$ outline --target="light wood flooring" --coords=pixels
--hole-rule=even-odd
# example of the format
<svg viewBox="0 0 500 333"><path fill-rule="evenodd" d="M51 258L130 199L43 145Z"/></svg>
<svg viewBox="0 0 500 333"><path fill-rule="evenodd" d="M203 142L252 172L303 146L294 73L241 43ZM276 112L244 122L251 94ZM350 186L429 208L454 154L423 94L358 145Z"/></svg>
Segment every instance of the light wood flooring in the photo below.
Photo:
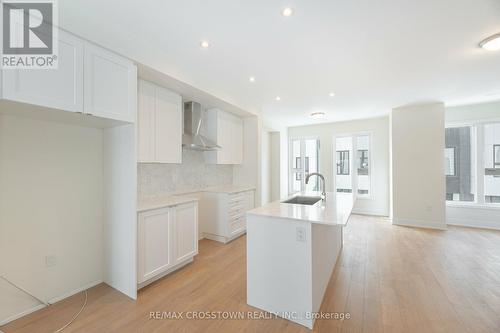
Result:
<svg viewBox="0 0 500 333"><path fill-rule="evenodd" d="M350 320L317 320L314 331L325 332L500 332L500 232L478 229L451 227L446 231L439 231L393 226L386 219L354 215L345 231L344 247L330 282L321 308L323 312L349 312ZM309 332L306 328L282 319L254 320L149 320L150 311L256 311L246 304L246 238L242 237L226 245L207 240L200 241L200 253L193 263L141 290L136 303L103 284L89 290L88 305L80 316L65 332ZM0 329L6 333L52 332L63 325L80 309L84 297L79 294L13 322Z"/></svg>

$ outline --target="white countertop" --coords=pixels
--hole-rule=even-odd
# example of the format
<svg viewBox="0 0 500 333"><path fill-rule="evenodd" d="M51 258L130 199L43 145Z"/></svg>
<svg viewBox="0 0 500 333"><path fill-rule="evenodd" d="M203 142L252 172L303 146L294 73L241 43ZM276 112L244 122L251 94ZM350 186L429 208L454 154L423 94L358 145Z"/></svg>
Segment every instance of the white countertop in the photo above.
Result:
<svg viewBox="0 0 500 333"><path fill-rule="evenodd" d="M203 192L222 193L227 193L229 194L253 190L256 188L251 186L229 185L222 185L218 186L213 186L201 189L191 191L187 191L161 196L149 198L141 199L138 200L138 204L137 211L140 212L156 209L178 205L180 204L198 201L198 194Z"/></svg>
<svg viewBox="0 0 500 333"><path fill-rule="evenodd" d="M329 225L346 225L353 208L354 202L353 195L349 193L341 193L327 192L326 201L321 200L313 205L306 205L281 203L287 199L273 202L247 212L248 215L252 215L272 217L304 221L314 223ZM320 196L320 192L300 192L289 198L299 195L304 196Z"/></svg>
<svg viewBox="0 0 500 333"><path fill-rule="evenodd" d="M250 186L232 185L223 185L219 186L213 186L202 189L201 192L225 193L230 193L228 194L242 192L246 191L255 190L255 187Z"/></svg>
<svg viewBox="0 0 500 333"><path fill-rule="evenodd" d="M137 211L140 212L173 206L186 203L198 201L196 197L192 196L182 195L170 195L166 196L162 196L140 200L137 207Z"/></svg>

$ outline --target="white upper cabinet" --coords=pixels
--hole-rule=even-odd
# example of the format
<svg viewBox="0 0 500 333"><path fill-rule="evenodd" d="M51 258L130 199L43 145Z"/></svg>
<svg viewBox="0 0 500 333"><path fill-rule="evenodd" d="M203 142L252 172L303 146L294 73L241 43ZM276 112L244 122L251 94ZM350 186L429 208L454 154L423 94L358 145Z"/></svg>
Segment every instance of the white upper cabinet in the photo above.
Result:
<svg viewBox="0 0 500 333"><path fill-rule="evenodd" d="M216 142L222 148L212 152L207 152L206 156L209 163L220 164L241 164L243 161L243 119L230 113L215 109L207 110L207 126L208 136Z"/></svg>
<svg viewBox="0 0 500 333"><path fill-rule="evenodd" d="M85 43L84 89L85 93L84 108L84 112L93 115L105 118L119 120L127 122L135 122L137 103L137 70L135 65L131 61L116 54L94 45L90 43Z"/></svg>
<svg viewBox="0 0 500 333"><path fill-rule="evenodd" d="M140 80L138 92L138 122L137 126L138 132L138 161L145 163L182 163L182 96L147 81Z"/></svg>
<svg viewBox="0 0 500 333"><path fill-rule="evenodd" d="M2 71L3 76L0 96L4 99L65 111L85 113L108 119L132 123L136 121L137 97L137 70L132 61L79 38L59 28L58 37L58 69L34 69L30 70L22 69L18 70L12 69Z"/></svg>
<svg viewBox="0 0 500 333"><path fill-rule="evenodd" d="M155 162L155 114L156 92L156 86L149 82L141 80L138 83L138 113L137 118L138 162Z"/></svg>
<svg viewBox="0 0 500 333"><path fill-rule="evenodd" d="M156 139L155 152L157 161L161 163L182 163L182 132L183 128L182 119L182 111L183 109L181 96L166 89L158 87L156 97L155 137Z"/></svg>
<svg viewBox="0 0 500 333"><path fill-rule="evenodd" d="M19 70L11 69L3 71L3 98L15 101L74 112L83 112L83 68L84 44L82 40L60 29L58 33L58 68L49 70L39 69L26 70L21 69Z"/></svg>

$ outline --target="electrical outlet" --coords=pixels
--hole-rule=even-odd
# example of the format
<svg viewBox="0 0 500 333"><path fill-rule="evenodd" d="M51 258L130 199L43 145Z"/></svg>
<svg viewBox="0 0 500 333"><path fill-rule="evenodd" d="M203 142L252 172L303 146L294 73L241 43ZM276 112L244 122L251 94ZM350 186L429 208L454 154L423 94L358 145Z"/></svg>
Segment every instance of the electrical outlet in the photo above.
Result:
<svg viewBox="0 0 500 333"><path fill-rule="evenodd" d="M296 227L296 240L300 242L305 242L306 240L306 231L305 227Z"/></svg>
<svg viewBox="0 0 500 333"><path fill-rule="evenodd" d="M47 268L56 266L57 262L57 259L55 255L49 255L45 257L45 264Z"/></svg>

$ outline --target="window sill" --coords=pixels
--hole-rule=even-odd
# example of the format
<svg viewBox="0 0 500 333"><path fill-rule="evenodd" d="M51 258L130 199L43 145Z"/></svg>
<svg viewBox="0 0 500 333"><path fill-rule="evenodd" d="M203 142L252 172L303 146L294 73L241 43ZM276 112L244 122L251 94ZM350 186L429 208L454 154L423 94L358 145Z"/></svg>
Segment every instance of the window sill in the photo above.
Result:
<svg viewBox="0 0 500 333"><path fill-rule="evenodd" d="M500 204L496 203L491 204L487 204L467 203L451 202L447 201L446 204L447 207L458 208L482 209L493 210L500 210Z"/></svg>

